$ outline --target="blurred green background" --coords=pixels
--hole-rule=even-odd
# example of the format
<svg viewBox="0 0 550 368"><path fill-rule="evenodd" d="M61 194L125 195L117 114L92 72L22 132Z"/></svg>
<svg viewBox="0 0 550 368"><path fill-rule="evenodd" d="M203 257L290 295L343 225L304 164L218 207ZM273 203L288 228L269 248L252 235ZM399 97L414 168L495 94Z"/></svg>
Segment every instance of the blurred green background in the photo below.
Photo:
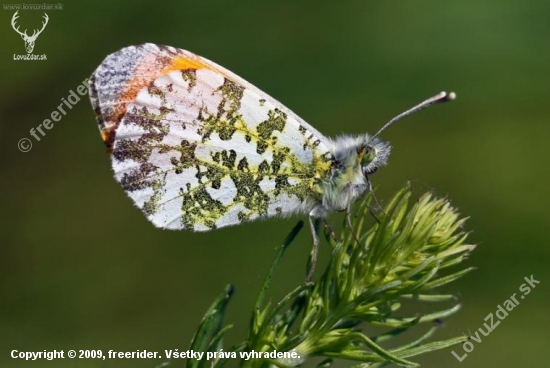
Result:
<svg viewBox="0 0 550 368"><path fill-rule="evenodd" d="M415 359L427 367L548 367L550 279L548 141L550 137L550 2L541 0L444 1L190 1L168 2L136 1L63 2L64 9L48 11L49 23L36 42L34 54L47 54L47 61L15 61L12 54L25 54L23 41L9 25L14 10L0 11L0 148L1 152L0 343L0 367L152 367L161 362L146 360L64 360L27 362L10 358L10 351L101 349L115 351L186 349L204 311L228 282L238 288L226 319L237 324L228 342L243 340L250 309L277 246L298 218L258 222L208 233L174 232L155 229L132 204L112 177L109 159L101 142L89 100L83 99L38 142L29 134L111 53L127 45L153 42L187 49L225 66L276 98L328 136L375 131L396 114L443 89L457 92L457 101L418 113L390 129L382 136L395 146L389 165L372 177L382 202L410 179L419 193L432 188L440 195L449 197L469 220L470 240L480 245L467 262L479 269L444 290L458 294L464 308L448 321L436 337L445 338L472 332L531 275L541 282L480 345L460 364L448 350ZM304 230L285 258L273 284L272 297L281 296L303 280L311 238ZM18 22L22 30L40 27L43 11L22 10ZM32 151L22 154L16 146L21 138L32 139ZM327 260L328 248L321 246L322 262ZM339 224L340 214L330 219Z"/></svg>

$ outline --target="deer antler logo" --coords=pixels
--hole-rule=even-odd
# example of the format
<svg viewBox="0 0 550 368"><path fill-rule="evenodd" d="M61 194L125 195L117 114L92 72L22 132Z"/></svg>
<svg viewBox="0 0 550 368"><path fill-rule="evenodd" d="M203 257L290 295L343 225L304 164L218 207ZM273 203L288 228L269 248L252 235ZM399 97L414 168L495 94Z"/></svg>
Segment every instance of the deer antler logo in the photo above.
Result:
<svg viewBox="0 0 550 368"><path fill-rule="evenodd" d="M28 54L32 53L35 43L37 38L47 25L49 19L47 14L45 12L44 17L45 21L42 24L42 29L38 30L34 30L32 35L30 36L27 35L26 28L24 32L19 31L19 26L16 27L16 20L18 17L18 11L16 11L12 18L11 23L12 26L15 31L20 34L23 39L25 43L25 47Z"/></svg>

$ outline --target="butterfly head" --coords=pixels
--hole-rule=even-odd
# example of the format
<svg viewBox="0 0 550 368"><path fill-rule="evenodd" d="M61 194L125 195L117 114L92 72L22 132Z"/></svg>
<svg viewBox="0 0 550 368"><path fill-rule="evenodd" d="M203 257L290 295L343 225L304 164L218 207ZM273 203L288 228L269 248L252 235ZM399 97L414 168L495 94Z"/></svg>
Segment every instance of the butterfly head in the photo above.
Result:
<svg viewBox="0 0 550 368"><path fill-rule="evenodd" d="M375 173L379 167L387 164L388 158L391 152L391 147L389 144L378 139L365 136L364 139L365 143L359 146L357 150L357 157L363 173L366 176Z"/></svg>

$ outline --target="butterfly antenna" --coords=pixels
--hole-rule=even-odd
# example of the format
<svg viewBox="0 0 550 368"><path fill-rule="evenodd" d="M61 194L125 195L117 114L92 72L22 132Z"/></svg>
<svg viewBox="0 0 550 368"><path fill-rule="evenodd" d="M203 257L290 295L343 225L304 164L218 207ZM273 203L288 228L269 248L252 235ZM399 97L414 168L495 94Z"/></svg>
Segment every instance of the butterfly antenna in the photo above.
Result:
<svg viewBox="0 0 550 368"><path fill-rule="evenodd" d="M456 98L456 94L453 92L448 93L446 92L440 92L440 93L428 99L398 115L392 119L381 128L377 133L373 135L371 139L375 138L393 124L397 121L407 116L417 112L427 107L434 105L434 104L446 102L454 100Z"/></svg>

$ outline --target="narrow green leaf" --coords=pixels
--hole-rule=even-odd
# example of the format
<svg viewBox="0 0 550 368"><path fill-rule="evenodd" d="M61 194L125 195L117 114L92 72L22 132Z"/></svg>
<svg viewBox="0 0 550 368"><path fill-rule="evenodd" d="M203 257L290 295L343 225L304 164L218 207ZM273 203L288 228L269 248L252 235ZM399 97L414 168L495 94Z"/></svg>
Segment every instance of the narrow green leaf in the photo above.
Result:
<svg viewBox="0 0 550 368"><path fill-rule="evenodd" d="M190 350L205 352L211 344L213 340L221 330L225 310L234 291L233 285L228 285L222 293L218 297L211 306L205 315L190 345ZM201 361L194 359L187 359L187 368L196 368L201 365Z"/></svg>

